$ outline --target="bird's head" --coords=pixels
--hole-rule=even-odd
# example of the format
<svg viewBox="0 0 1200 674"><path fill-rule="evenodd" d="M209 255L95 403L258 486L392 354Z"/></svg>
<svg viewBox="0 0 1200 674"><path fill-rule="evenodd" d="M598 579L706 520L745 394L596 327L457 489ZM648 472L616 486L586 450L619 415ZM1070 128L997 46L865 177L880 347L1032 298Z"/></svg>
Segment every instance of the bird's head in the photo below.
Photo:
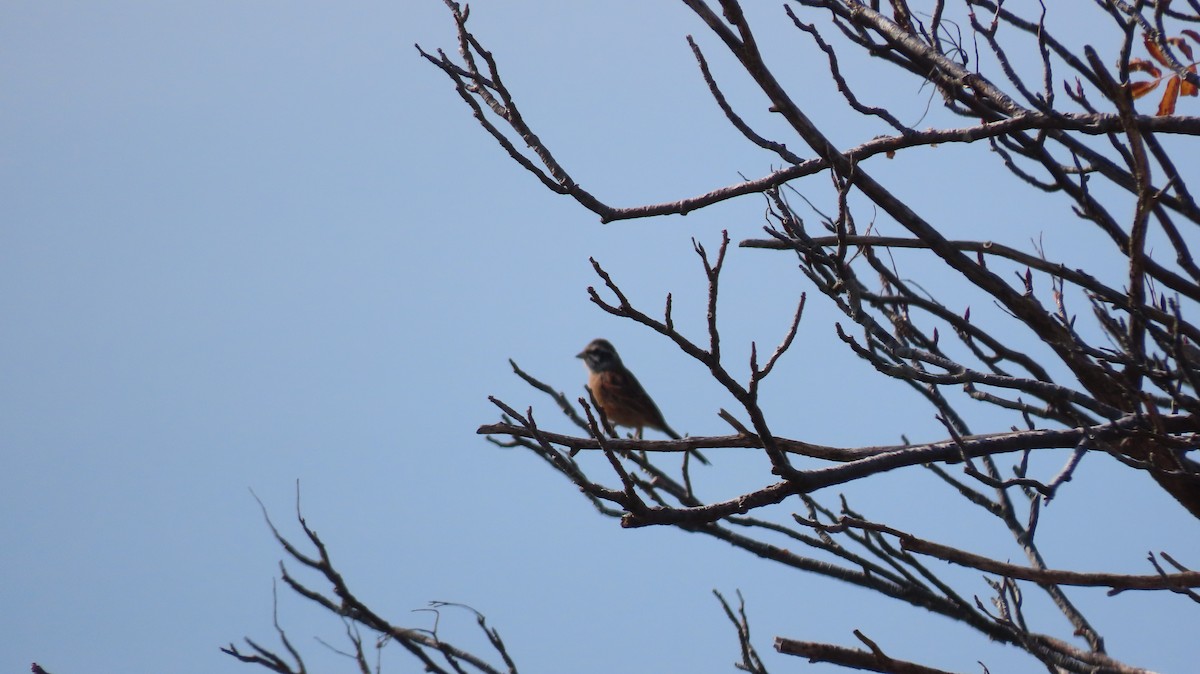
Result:
<svg viewBox="0 0 1200 674"><path fill-rule="evenodd" d="M575 357L583 359L588 369L594 372L601 372L618 368L622 365L620 359L611 343L604 339L595 339L586 346L587 347Z"/></svg>

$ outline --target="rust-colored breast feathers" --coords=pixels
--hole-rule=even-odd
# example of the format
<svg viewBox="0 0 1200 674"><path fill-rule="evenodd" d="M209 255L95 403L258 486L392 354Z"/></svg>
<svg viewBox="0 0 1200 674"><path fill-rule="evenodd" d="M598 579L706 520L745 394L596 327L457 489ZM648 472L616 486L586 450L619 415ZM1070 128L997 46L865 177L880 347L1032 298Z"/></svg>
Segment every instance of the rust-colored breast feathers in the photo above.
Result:
<svg viewBox="0 0 1200 674"><path fill-rule="evenodd" d="M665 421L660 411L633 375L623 368L619 370L609 370L601 372L592 372L589 377L589 385L598 403L603 409L611 424L635 428L649 428L662 431L666 429Z"/></svg>

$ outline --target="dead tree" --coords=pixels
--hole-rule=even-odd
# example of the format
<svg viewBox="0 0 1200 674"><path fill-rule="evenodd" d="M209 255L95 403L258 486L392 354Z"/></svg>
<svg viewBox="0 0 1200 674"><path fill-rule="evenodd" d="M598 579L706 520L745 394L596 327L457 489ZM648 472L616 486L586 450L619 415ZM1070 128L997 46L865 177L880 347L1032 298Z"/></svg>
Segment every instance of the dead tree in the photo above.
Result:
<svg viewBox="0 0 1200 674"><path fill-rule="evenodd" d="M1165 553L1150 556L1144 575L1060 570L1042 555L1037 535L1038 518L1088 453L1127 467L1130 480L1152 480L1192 515L1200 518L1200 466L1194 458L1200 424L1200 328L1191 321L1200 300L1200 270L1189 253L1200 212L1188 185L1180 139L1200 135L1200 117L1180 115L1200 87L1192 50L1200 45L1200 2L1105 0L1052 7L1055 12L1094 13L1113 27L1116 42L1073 50L1047 25L1048 8L1023 16L992 0L933 0L914 8L903 0L800 0L784 5L775 23L818 49L843 100L833 102L877 124L881 132L850 148L837 147L776 75L738 1L683 0L710 32L688 43L715 102L731 124L781 168L694 196L628 207L610 206L578 183L540 139L502 79L497 60L468 28L468 10L445 0L457 27L458 55L418 48L421 56L445 74L479 123L515 161L553 192L570 197L607 222L687 213L742 196L766 215L762 234L739 241L746 253L791 255L810 287L846 316L834 329L844 345L882 376L901 381L926 399L946 431L940 442L833 448L779 435L759 403L760 386L789 349L805 311L802 296L788 330L769 353L751 345L748 380L735 376L723 351L718 317L720 280L731 239L694 251L708 278L707 332L698 337L676 329L669 295L663 315L635 306L598 260L591 261L600 282L588 292L598 308L658 333L704 367L740 407L719 412L731 434L660 441L618 436L595 401L569 398L512 364L516 374L551 398L577 432L551 432L534 419L533 408L493 399L503 418L478 430L500 445L526 448L574 484L597 509L628 527L670 526L718 539L772 563L844 581L950 619L1024 652L1050 672L1145 672L1107 652L1103 637L1067 595L1072 586L1154 591L1200 602L1200 575ZM1119 271L1075 267L991 229L972 239L957 238L873 176L879 162L917 149L953 143L991 154L1011 175L1008 199L1026 192L1046 193L1124 261ZM967 506L992 516L1026 558L1019 564L987 558L860 513L844 500L831 505L823 490L899 470L929 471ZM432 671L516 671L497 635L480 620L497 651L490 663L419 631L394 627L351 594L316 535L306 528L315 556L278 537L291 559L320 572L333 589L322 593L283 575L293 590L347 619L359 662L367 672L357 626L401 643ZM886 107L872 107L842 65L853 51L871 56L873 67L932 88L949 123L918 130ZM692 485L687 452L700 449L717 458L730 448L764 453L772 469L759 489L717 500L705 500ZM756 131L723 92L706 59L714 48L726 51L768 99L771 112L785 123L788 137L768 138ZM860 670L897 673L942 671L887 656L883 647L860 633L861 648L776 637L777 651ZM1003 325L973 321L969 312L919 284L931 268L946 272L1008 317ZM1044 634L1023 612L1022 592L1043 592L1071 626L1071 635ZM979 570L992 578L990 606L938 576L934 559ZM720 599L742 642L742 669L765 672L750 639L746 613ZM961 410L972 404L1003 409L1013 421L1001 428L970 429ZM255 654L229 653L280 672L304 671L254 643ZM1057 449L1067 457L1060 469L1044 475L1028 470L1031 455ZM604 453L605 474L588 474L575 457L585 451ZM883 235L856 215L868 207L895 233ZM902 249L921 264L900 269L893 253ZM1000 454L1016 459L1013 469L1001 469ZM1040 344L1036 355L1013 345Z"/></svg>

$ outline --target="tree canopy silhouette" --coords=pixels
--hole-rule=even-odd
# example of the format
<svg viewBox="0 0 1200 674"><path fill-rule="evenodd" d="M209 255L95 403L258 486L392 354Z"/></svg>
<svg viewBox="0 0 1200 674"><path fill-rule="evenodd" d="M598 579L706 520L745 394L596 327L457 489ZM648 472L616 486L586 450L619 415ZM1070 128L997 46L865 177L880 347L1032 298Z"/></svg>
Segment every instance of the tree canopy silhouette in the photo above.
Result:
<svg viewBox="0 0 1200 674"><path fill-rule="evenodd" d="M786 29L824 54L824 62L802 65L827 71L842 98L828 101L788 88L784 64L770 62L738 1L682 0L709 31L688 41L701 77L731 125L779 167L700 194L629 206L613 206L578 181L541 138L501 76L500 64L468 26L469 9L446 0L457 31L458 53L418 48L420 56L444 73L474 117L511 158L552 192L570 197L605 222L685 214L739 197L765 217L765 226L736 243L750 254L789 255L809 287L772 348L751 345L748 377L739 377L722 348L720 284L733 239L694 243L694 253L707 278L707 331L695 336L676 328L669 294L663 311L638 306L597 259L591 301L603 311L646 327L699 363L738 405L719 412L730 433L662 440L620 436L595 398L570 398L513 363L513 371L562 411L573 432L552 431L529 404L493 399L502 419L478 429L499 445L527 449L576 486L598 511L628 527L667 526L705 535L792 570L834 578L936 614L1022 651L1050 672L1144 672L1107 651L1104 637L1069 597L1071 587L1157 591L1162 601L1199 600L1200 575L1166 552L1151 554L1141 575L1059 568L1040 551L1038 519L1089 453L1127 468L1128 480L1151 480L1194 517L1200 517L1200 466L1194 458L1200 426L1200 328L1193 320L1200 297L1200 270L1190 252L1200 214L1187 180L1189 137L1200 136L1200 117L1182 115L1200 87L1192 49L1200 45L1200 3L1106 0L1020 13L988 0L933 1L916 8L904 1L800 0L784 5L771 31ZM936 443L831 447L784 435L760 404L760 387L790 350L809 303L825 301L845 316L833 329L844 345L880 376L904 382L926 400L945 429ZM1012 179L984 187L994 199L1046 194L1122 262L1079 266L985 224L967 238L876 178L879 162L950 144L995 158ZM304 546L273 530L291 562L313 570L330 585L324 591L284 570L283 581L296 592L346 620L353 654L364 673L371 669L358 629L367 629L411 652L429 672L517 671L497 631L477 617L495 653L472 654L425 630L398 626L372 610L350 587L303 516ZM933 541L827 496L826 489L902 470L929 472L966 508L993 518L1024 557L1021 563L988 558L951 541ZM887 655L885 646L858 632L858 647L776 637L776 651L854 669L898 673L943 671ZM871 105L879 87L851 75L845 63L864 54L880 78L904 76L929 88L943 103L937 126L918 129L892 107ZM772 467L756 489L711 500L692 484L695 450L705 450L717 469L734 451L763 453ZM730 101L708 64L714 50L723 50L755 85L787 132L766 136L744 111L759 101ZM1094 13L1110 24L1115 42L1073 48L1046 20L1051 12ZM840 148L811 112L834 105L879 127L879 133ZM249 640L249 653L231 645L227 653L278 672L304 672L300 654L279 630L289 658ZM743 606L717 595L741 642L740 669L764 673ZM1024 592L1041 592L1070 625L1066 635L1048 634L1025 614ZM988 603L939 574L938 560L984 572L992 594ZM974 428L967 422L971 406L994 407L1010 420L1000 427ZM1064 459L1051 473L1030 469L1030 457L1055 449ZM969 304L1000 307L1000 320L972 318ZM579 452L601 452L604 470L585 469ZM930 278L950 274L954 293Z"/></svg>

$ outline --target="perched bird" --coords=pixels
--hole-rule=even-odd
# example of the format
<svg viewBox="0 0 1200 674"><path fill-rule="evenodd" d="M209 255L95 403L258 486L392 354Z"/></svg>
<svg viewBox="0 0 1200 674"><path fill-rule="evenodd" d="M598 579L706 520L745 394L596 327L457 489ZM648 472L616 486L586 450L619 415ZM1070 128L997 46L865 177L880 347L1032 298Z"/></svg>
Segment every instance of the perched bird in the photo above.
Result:
<svg viewBox="0 0 1200 674"><path fill-rule="evenodd" d="M655 429L664 433L673 439L681 439L680 435L667 425L661 412L632 373L625 367L612 344L604 339L595 339L575 357L582 358L589 372L588 385L596 402L602 409L609 422L615 426L623 426L635 429L637 437L641 438L643 428ZM693 454L705 465L709 463L703 456L693 450Z"/></svg>

